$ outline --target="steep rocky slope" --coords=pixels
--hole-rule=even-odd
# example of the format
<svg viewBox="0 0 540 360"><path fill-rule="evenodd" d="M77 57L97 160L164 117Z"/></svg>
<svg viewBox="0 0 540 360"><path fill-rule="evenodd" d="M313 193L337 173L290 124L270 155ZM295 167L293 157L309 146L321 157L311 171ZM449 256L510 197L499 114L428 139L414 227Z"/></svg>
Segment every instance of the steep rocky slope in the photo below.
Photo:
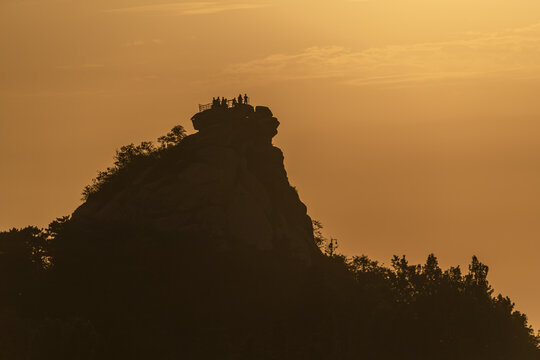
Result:
<svg viewBox="0 0 540 360"><path fill-rule="evenodd" d="M166 156L150 163L133 177L123 182L122 187L108 196L90 196L87 201L74 212L71 222L91 224L95 222L127 220L143 221L161 230L202 238L226 249L232 246L246 246L263 251L285 251L308 266L320 254L314 242L312 224L305 205L301 201L295 189L290 185L284 167L282 150L272 145L272 139L277 133L279 123L268 107L244 105L234 107L212 109L196 114L192 119L197 133L188 136Z"/></svg>

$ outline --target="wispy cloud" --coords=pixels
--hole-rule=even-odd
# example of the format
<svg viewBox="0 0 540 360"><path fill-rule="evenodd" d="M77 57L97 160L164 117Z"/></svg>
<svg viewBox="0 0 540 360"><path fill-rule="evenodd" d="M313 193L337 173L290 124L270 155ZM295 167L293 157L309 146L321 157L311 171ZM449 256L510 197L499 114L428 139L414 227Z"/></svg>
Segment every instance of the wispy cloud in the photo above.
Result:
<svg viewBox="0 0 540 360"><path fill-rule="evenodd" d="M58 69L71 70L75 70L94 69L100 69L105 67L105 65L104 64L92 63L84 63L86 64L72 65L65 65L57 66Z"/></svg>
<svg viewBox="0 0 540 360"><path fill-rule="evenodd" d="M311 47L296 53L273 54L267 57L233 65L226 69L226 73L232 77L244 78L248 76L251 80L274 81L297 79L334 78L343 83L358 85L384 84L386 85L483 76L496 77L518 77L540 75L540 24L527 27L507 30L495 33L473 33L461 34L458 40L381 47L357 51L341 47Z"/></svg>
<svg viewBox="0 0 540 360"><path fill-rule="evenodd" d="M177 3L173 3L149 5L105 10L109 13L124 13L145 14L168 15L194 15L211 14L228 11L237 10L257 9L269 6L268 4L254 3L237 3L203 2L181 2Z"/></svg>
<svg viewBox="0 0 540 360"><path fill-rule="evenodd" d="M163 40L159 39L151 39L153 40L146 41L142 40L130 41L123 44L124 47L137 47L147 45L158 45L163 43Z"/></svg>

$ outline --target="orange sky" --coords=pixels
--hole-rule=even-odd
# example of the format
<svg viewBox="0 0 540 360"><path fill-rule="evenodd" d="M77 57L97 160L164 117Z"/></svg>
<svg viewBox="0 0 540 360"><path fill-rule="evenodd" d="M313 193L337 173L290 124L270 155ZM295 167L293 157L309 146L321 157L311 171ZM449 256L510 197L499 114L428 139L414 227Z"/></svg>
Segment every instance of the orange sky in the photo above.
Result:
<svg viewBox="0 0 540 360"><path fill-rule="evenodd" d="M348 255L364 253L387 263L393 254L407 254L412 261L421 262L431 252L437 253L443 266L466 264L474 253L491 267L491 281L496 290L508 295L528 314L534 326L540 328L540 288L536 286L540 270L535 260L540 249L540 131L538 99L540 81L540 3L536 0L299 0L174 2L143 0L1 0L0 5L0 159L0 229L31 224L44 226L56 217L68 214L80 203L80 192L98 170L110 165L115 149L128 143L157 138L179 122L193 132L189 119L199 104L219 95L230 96L246 91L256 104L269 105L282 124L275 142L285 151L287 171L314 218L322 220L328 234L339 237L341 250Z"/></svg>

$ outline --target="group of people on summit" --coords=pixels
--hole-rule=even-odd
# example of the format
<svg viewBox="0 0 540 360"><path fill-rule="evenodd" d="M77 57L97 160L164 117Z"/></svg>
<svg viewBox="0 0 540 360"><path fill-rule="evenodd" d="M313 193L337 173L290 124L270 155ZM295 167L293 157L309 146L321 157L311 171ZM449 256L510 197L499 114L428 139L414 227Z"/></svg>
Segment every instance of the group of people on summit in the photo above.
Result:
<svg viewBox="0 0 540 360"><path fill-rule="evenodd" d="M212 103L212 108L228 108L229 106L229 100L223 97L219 98L219 97L215 98L214 96ZM243 97L240 93L237 98L233 98L232 101L232 107L243 104L248 104L249 100L249 97L245 93Z"/></svg>

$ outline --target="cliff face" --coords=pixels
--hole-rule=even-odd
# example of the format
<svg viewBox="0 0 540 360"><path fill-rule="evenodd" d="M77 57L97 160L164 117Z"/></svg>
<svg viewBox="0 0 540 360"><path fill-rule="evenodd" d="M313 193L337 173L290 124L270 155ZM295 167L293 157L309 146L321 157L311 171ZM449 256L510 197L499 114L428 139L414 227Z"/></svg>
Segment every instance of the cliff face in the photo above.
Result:
<svg viewBox="0 0 540 360"><path fill-rule="evenodd" d="M162 231L211 240L213 244L224 249L240 246L263 251L286 252L308 266L320 253L314 242L311 220L295 189L289 183L283 162L284 158L281 150L272 145L272 139L277 133L278 121L267 107L253 107L248 104L226 109L212 109L196 114L192 119L196 133L188 136L163 159L157 158L110 196L104 197L91 197L73 213L72 222L90 224L94 222L131 220L145 223Z"/></svg>

